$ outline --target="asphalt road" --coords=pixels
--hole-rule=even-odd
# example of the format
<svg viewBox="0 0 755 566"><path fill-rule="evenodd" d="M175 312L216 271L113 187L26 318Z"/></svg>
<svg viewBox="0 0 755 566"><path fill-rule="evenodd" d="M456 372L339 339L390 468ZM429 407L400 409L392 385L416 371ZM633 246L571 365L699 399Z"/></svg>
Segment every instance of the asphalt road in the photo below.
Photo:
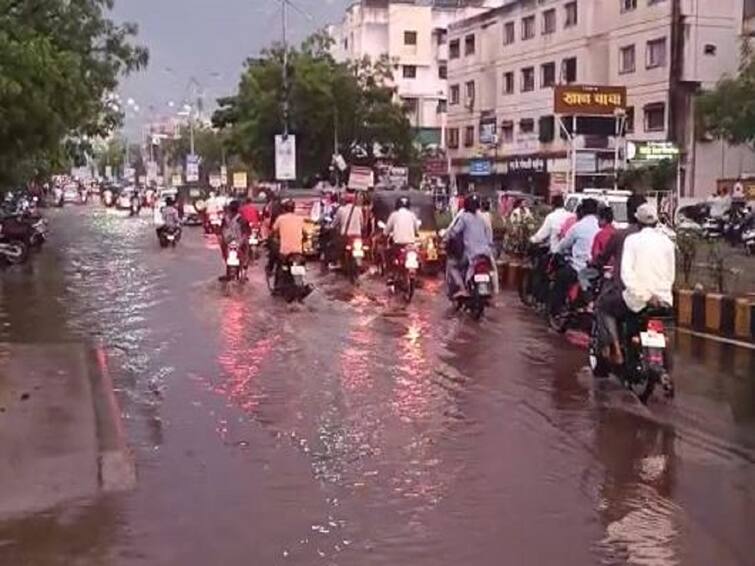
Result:
<svg viewBox="0 0 755 566"><path fill-rule="evenodd" d="M317 289L304 306L290 307L269 297L259 267L246 287L223 287L216 279L222 267L215 242L189 228L177 250L160 250L148 218L130 219L92 205L50 212L54 240L30 264L0 273L0 341L43 343L85 339L105 348L137 462L138 487L132 492L75 501L50 511L0 525L0 564L30 566L68 565L233 566L286 564L454 566L631 564L752 565L755 504L755 357L752 352L681 335L676 340L677 399L670 403L656 398L647 408L612 383L596 385L585 368L585 353L553 333L507 293L481 324L449 311L438 281L428 281L407 310L389 300L380 281L367 280L356 290L333 274L313 276Z"/></svg>

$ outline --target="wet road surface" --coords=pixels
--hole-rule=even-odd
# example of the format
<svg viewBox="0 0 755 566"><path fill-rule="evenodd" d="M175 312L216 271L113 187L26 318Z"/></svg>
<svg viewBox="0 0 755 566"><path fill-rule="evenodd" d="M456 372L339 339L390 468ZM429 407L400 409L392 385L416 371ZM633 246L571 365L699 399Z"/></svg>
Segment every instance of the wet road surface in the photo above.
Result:
<svg viewBox="0 0 755 566"><path fill-rule="evenodd" d="M367 281L356 291L333 275L314 277L317 290L302 307L290 307L270 299L258 268L245 288L225 288L215 280L222 266L214 243L190 228L176 250L160 250L148 218L129 219L93 206L50 211L54 240L32 263L0 273L0 341L36 342L86 340L106 350L138 465L139 482L136 491L74 502L57 510L0 525L0 565L353 565L648 564L755 565L752 534L755 515L755 356L749 351L678 335L676 363L677 399L670 404L658 399L646 409L614 385L595 385L584 368L585 354L550 332L509 294L481 325L451 313L431 280L406 310L389 302L379 281Z"/></svg>

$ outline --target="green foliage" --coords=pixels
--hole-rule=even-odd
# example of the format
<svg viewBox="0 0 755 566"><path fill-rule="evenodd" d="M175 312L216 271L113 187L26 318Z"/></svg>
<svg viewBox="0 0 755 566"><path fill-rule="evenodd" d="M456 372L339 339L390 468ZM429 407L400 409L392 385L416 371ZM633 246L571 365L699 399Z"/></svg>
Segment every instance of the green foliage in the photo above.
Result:
<svg viewBox="0 0 755 566"><path fill-rule="evenodd" d="M678 230L676 237L676 243L678 252L678 256L680 260L680 269L683 275L685 285L690 285L690 277L694 266L694 262L703 238L695 231L691 230Z"/></svg>
<svg viewBox="0 0 755 566"><path fill-rule="evenodd" d="M85 152L90 150L89 140L107 134L120 122L121 115L108 105L106 95L115 89L120 75L136 70L147 64L147 51L130 43L137 30L133 24L117 25L107 18L113 0L0 0L0 182L12 183L60 166L70 160L80 162Z"/></svg>
<svg viewBox="0 0 755 566"><path fill-rule="evenodd" d="M390 63L387 58L373 63L366 60L351 64L336 63L328 52L331 40L325 33L318 33L304 41L299 49L291 49L289 53L289 71L290 131L297 135L298 164L300 177L326 173L333 153L333 140L337 131L340 151L349 162L370 165L375 162L377 145L397 161L408 162L413 154L411 127L403 109L394 100L394 90L387 86L392 78ZM213 124L228 131L228 148L249 162L266 178L274 175L274 136L284 130L282 104L284 98L282 74L283 51L279 45L263 51L259 58L248 60L236 96L219 100L221 108L213 116Z"/></svg>
<svg viewBox="0 0 755 566"><path fill-rule="evenodd" d="M656 191L673 190L676 184L677 172L676 162L670 159L666 159L655 163L637 167L632 167L621 172L618 181L618 186L622 189L629 190L639 194L643 194L649 191Z"/></svg>
<svg viewBox="0 0 755 566"><path fill-rule="evenodd" d="M224 134L211 128L199 125L194 127L194 137L195 153L201 157L201 168L205 173L218 170L222 164L224 151ZM185 166L186 158L191 152L190 129L187 125L180 129L178 138L164 140L163 146L168 164L174 166Z"/></svg>
<svg viewBox="0 0 755 566"><path fill-rule="evenodd" d="M742 59L738 76L734 77L725 77L721 79L714 90L701 94L697 100L698 116L702 124L703 130L713 135L717 138L724 139L734 144L752 144L755 140L755 57L748 41L744 41L742 45Z"/></svg>

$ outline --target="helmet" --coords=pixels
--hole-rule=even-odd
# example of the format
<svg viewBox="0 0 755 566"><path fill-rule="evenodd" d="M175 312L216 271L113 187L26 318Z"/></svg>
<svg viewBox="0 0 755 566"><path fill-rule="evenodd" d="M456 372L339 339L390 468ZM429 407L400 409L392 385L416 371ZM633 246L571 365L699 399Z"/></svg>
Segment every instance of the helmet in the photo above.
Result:
<svg viewBox="0 0 755 566"><path fill-rule="evenodd" d="M175 203L175 199L172 197L170 196L166 198L166 206L173 206Z"/></svg>
<svg viewBox="0 0 755 566"><path fill-rule="evenodd" d="M285 199L282 203L283 212L292 213L295 211L295 204L294 200L289 198L290 199Z"/></svg>
<svg viewBox="0 0 755 566"><path fill-rule="evenodd" d="M396 210L398 210L402 208L410 208L410 201L409 197L406 196L402 196L397 199L395 205Z"/></svg>
<svg viewBox="0 0 755 566"><path fill-rule="evenodd" d="M228 204L228 210L234 214L238 213L240 206L239 201L234 199Z"/></svg>
<svg viewBox="0 0 755 566"><path fill-rule="evenodd" d="M464 198L464 207L465 211L473 213L478 211L480 207L480 197L475 193L471 193Z"/></svg>

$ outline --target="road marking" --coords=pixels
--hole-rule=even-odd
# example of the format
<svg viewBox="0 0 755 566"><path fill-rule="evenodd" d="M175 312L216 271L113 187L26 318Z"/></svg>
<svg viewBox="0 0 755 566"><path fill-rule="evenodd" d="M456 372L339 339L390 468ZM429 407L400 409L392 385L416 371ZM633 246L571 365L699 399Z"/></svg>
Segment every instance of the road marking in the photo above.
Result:
<svg viewBox="0 0 755 566"><path fill-rule="evenodd" d="M713 340L714 341L752 350L755 350L755 344L734 339L726 338L710 334L695 331L684 328L675 329L679 332L697 337Z"/></svg>

